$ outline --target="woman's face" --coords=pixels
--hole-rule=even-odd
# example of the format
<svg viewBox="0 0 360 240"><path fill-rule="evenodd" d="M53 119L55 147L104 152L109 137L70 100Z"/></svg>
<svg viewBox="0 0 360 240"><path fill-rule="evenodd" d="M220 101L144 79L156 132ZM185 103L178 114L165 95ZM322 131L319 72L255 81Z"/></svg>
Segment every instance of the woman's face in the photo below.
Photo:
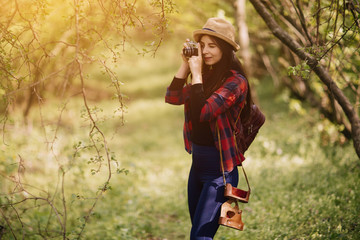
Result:
<svg viewBox="0 0 360 240"><path fill-rule="evenodd" d="M206 65L213 65L215 64L221 60L223 54L221 50L218 46L208 35L205 35L201 37L200 41L202 52L203 59Z"/></svg>

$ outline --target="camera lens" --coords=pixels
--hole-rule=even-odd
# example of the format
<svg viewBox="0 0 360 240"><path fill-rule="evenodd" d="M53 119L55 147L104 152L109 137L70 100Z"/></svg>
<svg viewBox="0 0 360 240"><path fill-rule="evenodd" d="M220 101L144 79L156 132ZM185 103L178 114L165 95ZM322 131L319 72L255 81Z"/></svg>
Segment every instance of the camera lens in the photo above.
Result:
<svg viewBox="0 0 360 240"><path fill-rule="evenodd" d="M188 45L188 47L186 47L183 49L183 53L185 57L190 58L192 56L196 56L198 55L198 51L197 44L193 42L189 42Z"/></svg>
<svg viewBox="0 0 360 240"><path fill-rule="evenodd" d="M184 56L189 58L190 56L191 58L191 48L184 48L183 51Z"/></svg>

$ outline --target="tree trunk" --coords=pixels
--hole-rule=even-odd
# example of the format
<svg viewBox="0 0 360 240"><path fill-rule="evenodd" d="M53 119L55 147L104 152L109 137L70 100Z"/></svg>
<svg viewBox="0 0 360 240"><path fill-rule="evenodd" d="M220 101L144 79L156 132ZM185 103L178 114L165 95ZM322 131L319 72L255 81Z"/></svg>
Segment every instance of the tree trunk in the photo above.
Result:
<svg viewBox="0 0 360 240"><path fill-rule="evenodd" d="M249 49L249 39L248 28L246 22L246 1L244 0L236 0L235 6L236 8L236 16L237 24L239 31L239 38L240 50L239 50L241 58L243 59L243 62L245 70L247 71L248 77L252 77L251 61L251 57Z"/></svg>
<svg viewBox="0 0 360 240"><path fill-rule="evenodd" d="M338 87L329 74L320 64L316 59L302 49L305 49L289 35L285 30L280 27L272 16L260 0L250 0L250 1L256 10L263 19L269 28L275 36L293 52L301 59L306 62L317 75L321 81L325 84L332 93L337 102L339 103L344 112L351 124L352 132L352 137L355 150L360 159L360 120L353 106L349 100L344 94Z"/></svg>
<svg viewBox="0 0 360 240"><path fill-rule="evenodd" d="M251 56L249 45L250 40L246 20L246 0L237 0L234 4L236 11L236 18L237 24L239 31L239 39L240 51L239 49L240 56L242 60L243 66L247 75L248 80L252 78L253 72L253 68L251 67L252 63ZM259 104L259 102L254 85L252 85L250 89L252 97L252 100L257 104Z"/></svg>

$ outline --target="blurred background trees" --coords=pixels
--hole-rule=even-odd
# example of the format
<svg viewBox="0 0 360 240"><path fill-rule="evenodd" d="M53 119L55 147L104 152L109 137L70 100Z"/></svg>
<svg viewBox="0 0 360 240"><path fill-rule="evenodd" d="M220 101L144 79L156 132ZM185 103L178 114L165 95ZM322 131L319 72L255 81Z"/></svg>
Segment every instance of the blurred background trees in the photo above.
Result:
<svg viewBox="0 0 360 240"><path fill-rule="evenodd" d="M250 77L254 77L255 84L260 77L269 76L277 89L287 89L281 93L287 95L289 106L300 114L307 114L302 105L307 104L319 111L322 117L320 130L324 133L324 141L337 142L353 139L355 148L359 154L359 130L358 107L360 99L359 92L359 20L360 10L358 1L316 1L316 5L310 1L252 1L254 5L266 12L278 28L264 24L252 7L241 0L213 1L201 1L196 5L190 1L185 0L174 3L170 1L153 1L148 5L141 1L67 2L63 3L43 1L17 1L5 1L1 10L1 32L2 36L0 48L1 76L0 90L1 100L2 124L6 123L6 117L14 109L21 109L25 122L34 103L54 98L66 99L77 94L82 94L84 88L82 80L95 79L89 73L89 69L96 69L110 79L109 83L116 92L115 96L120 104L119 112L123 111L122 95L120 91L121 83L113 70L119 64L122 52L130 48L140 55L155 53L165 39L176 41L189 37L193 28L200 28L202 23L210 16L223 16L238 26L241 49L239 55L242 59ZM89 84L87 91L92 92L87 97L93 98L114 95L108 91L100 92ZM280 27L294 46L289 46L286 40L276 41L268 28L276 34ZM324 132L332 127L343 134L328 136ZM321 69L328 75L326 83L316 70ZM173 32L169 35L168 28ZM157 11L151 12L151 7Z"/></svg>
<svg viewBox="0 0 360 240"><path fill-rule="evenodd" d="M161 44L166 31L167 20L166 15L174 10L171 1L154 0L150 2L142 1L125 1L121 0L111 1L39 1L16 0L3 2L1 10L1 43L0 47L1 75L1 112L6 115L16 108L21 108L25 121L34 102L46 100L46 96L60 98L68 98L76 94L81 94L84 87L82 81L92 78L88 74L88 69L97 67L101 71L111 80L110 84L117 90L117 98L121 102L120 84L116 76L112 71L113 67L118 61L121 56L122 52L130 48L141 53L154 52ZM136 43L143 39L144 48L137 49Z"/></svg>

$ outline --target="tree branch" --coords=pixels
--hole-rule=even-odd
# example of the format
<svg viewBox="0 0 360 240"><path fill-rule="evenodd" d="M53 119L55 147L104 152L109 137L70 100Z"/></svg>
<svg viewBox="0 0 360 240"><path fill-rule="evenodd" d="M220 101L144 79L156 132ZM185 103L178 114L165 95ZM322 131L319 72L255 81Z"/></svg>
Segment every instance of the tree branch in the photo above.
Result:
<svg viewBox="0 0 360 240"><path fill-rule="evenodd" d="M351 124L352 128L352 137L354 141L354 147L356 151L359 158L360 158L360 120L356 113L356 112L349 100L333 80L327 71L321 66L316 58L305 52L303 47L296 42L287 32L280 27L271 15L267 10L260 0L250 0L256 10L263 19L269 28L272 32L281 42L287 46L301 59L307 63L310 67L317 75L320 79L328 88L340 105Z"/></svg>

